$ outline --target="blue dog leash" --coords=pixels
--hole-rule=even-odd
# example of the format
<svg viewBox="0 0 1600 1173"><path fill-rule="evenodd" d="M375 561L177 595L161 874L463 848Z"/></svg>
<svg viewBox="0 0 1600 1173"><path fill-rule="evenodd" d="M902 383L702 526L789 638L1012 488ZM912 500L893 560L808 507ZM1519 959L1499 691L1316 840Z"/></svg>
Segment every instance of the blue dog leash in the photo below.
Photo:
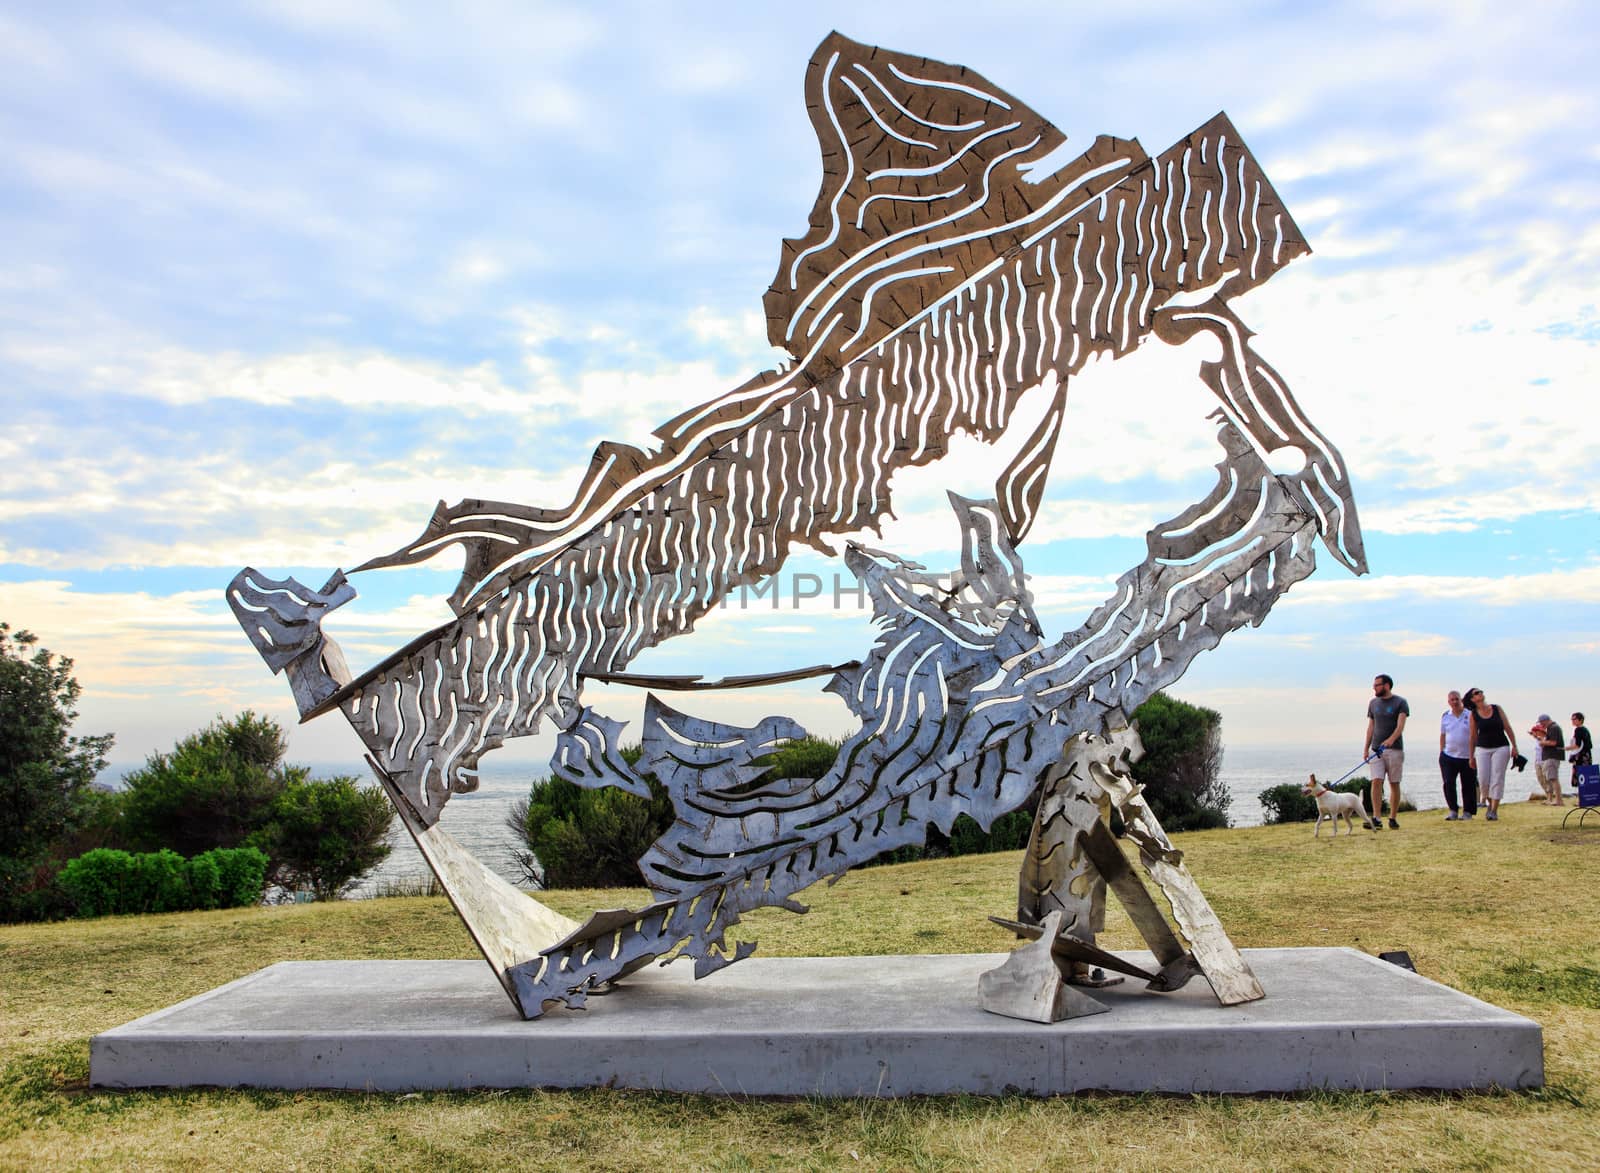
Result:
<svg viewBox="0 0 1600 1173"><path fill-rule="evenodd" d="M1381 755L1383 751L1381 747L1333 782L1324 784L1326 788L1330 789L1347 779L1357 771Z"/></svg>

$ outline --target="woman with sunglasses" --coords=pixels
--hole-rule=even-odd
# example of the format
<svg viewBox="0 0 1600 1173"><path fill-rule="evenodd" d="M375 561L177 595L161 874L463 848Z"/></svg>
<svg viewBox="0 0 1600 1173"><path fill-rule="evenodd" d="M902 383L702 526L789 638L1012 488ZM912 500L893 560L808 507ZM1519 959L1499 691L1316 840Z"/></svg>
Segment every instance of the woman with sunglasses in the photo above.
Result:
<svg viewBox="0 0 1600 1173"><path fill-rule="evenodd" d="M1504 790L1505 774L1510 760L1516 753L1515 733L1511 722L1499 705L1489 703L1481 689L1472 688L1464 695L1463 700L1472 715L1469 724L1469 752L1475 761L1479 777L1480 793L1487 807L1486 820L1496 821Z"/></svg>

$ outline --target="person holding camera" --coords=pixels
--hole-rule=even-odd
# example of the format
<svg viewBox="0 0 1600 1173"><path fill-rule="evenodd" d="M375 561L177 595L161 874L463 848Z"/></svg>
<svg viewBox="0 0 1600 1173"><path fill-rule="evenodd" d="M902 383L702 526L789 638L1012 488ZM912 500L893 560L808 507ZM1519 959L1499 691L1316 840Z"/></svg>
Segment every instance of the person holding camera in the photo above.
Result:
<svg viewBox="0 0 1600 1173"><path fill-rule="evenodd" d="M1536 775L1545 795L1546 805L1564 806L1560 771L1565 755L1565 739L1558 723L1548 714L1542 714L1535 727L1538 755L1535 765Z"/></svg>

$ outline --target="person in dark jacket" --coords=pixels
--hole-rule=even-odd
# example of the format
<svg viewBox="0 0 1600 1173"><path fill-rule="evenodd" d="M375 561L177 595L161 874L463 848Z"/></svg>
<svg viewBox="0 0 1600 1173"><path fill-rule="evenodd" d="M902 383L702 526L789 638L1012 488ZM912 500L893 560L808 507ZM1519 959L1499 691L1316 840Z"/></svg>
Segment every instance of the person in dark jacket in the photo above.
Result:
<svg viewBox="0 0 1600 1173"><path fill-rule="evenodd" d="M1574 727L1573 742L1566 747L1573 768L1571 778L1572 786L1576 790L1578 783L1577 767L1593 764L1593 746L1592 737L1584 722L1584 713L1576 712L1570 717Z"/></svg>

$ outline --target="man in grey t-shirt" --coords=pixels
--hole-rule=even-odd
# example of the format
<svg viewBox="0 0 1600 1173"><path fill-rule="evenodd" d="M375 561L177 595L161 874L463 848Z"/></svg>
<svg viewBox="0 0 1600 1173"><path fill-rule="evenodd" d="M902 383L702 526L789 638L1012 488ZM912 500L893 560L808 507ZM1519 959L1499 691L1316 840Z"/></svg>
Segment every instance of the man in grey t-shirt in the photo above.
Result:
<svg viewBox="0 0 1600 1173"><path fill-rule="evenodd" d="M1373 823L1377 824L1381 809L1383 782L1387 778L1390 800L1389 828L1398 829L1397 815L1400 802L1400 785L1404 761L1403 732L1410 709L1404 698L1394 694L1392 678L1385 673L1374 677L1373 687L1374 695L1368 706L1366 736L1362 758L1370 757L1371 800Z"/></svg>

